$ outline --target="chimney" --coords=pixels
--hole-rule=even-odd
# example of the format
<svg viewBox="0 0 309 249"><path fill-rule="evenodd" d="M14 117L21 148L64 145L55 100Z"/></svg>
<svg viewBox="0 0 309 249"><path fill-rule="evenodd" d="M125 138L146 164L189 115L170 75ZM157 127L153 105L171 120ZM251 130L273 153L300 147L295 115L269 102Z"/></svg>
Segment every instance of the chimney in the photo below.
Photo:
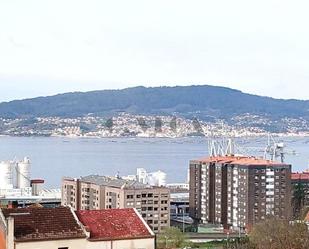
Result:
<svg viewBox="0 0 309 249"><path fill-rule="evenodd" d="M18 205L17 201L9 201L8 205L8 209L13 209L18 207Z"/></svg>
<svg viewBox="0 0 309 249"><path fill-rule="evenodd" d="M11 216L10 215L7 219L7 233L6 248L9 249L14 249L14 218Z"/></svg>

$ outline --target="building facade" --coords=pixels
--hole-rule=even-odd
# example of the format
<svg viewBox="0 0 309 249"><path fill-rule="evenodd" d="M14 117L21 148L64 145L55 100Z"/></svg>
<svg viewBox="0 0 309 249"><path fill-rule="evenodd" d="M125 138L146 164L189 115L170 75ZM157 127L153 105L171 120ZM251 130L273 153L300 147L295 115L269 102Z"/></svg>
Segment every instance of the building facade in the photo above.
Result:
<svg viewBox="0 0 309 249"><path fill-rule="evenodd" d="M162 187L156 187L143 184L136 181L125 180L117 178L93 175L78 179L64 178L62 182L62 205L71 207L76 210L96 210L122 208L136 208L143 218L154 232L160 232L165 228L170 226L170 192L168 188Z"/></svg>
<svg viewBox="0 0 309 249"><path fill-rule="evenodd" d="M284 218L289 218L291 213L291 165L279 163L252 157L247 157L228 156L224 157L212 157L199 160L190 161L190 216L200 223L222 224L226 228L240 229L241 230L250 229L257 222L264 219L269 215Z"/></svg>
<svg viewBox="0 0 309 249"><path fill-rule="evenodd" d="M291 177L292 189L292 197L293 217L296 219L300 217L298 216L302 216L302 212L303 212L305 208L309 206L309 174L308 170L303 172L299 173L300 172L292 173Z"/></svg>

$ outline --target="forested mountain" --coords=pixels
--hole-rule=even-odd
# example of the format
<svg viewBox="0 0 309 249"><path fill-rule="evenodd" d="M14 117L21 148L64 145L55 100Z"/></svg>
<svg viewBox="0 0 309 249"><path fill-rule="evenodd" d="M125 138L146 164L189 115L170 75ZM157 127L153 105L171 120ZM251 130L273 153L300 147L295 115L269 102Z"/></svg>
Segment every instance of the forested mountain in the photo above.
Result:
<svg viewBox="0 0 309 249"><path fill-rule="evenodd" d="M155 88L138 87L128 88L120 90L108 90L85 92L78 92L68 93L45 97L40 97L29 99L0 103L0 117L7 118L50 116L69 117L78 117L91 114L101 116L106 116L115 115L120 112L125 112L133 114L158 115L178 115L186 117L197 117L201 119L207 120L215 118L226 119L245 114L261 115L279 119L287 117L292 118L300 118L309 119L309 101L277 99L248 94L229 88L205 85L201 86L153 87Z"/></svg>

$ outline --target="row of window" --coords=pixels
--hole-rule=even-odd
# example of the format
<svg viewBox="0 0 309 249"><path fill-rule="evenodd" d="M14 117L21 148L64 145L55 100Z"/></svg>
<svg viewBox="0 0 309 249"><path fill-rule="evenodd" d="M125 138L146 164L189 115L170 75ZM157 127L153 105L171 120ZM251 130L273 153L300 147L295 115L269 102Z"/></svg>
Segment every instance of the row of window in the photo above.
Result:
<svg viewBox="0 0 309 249"><path fill-rule="evenodd" d="M154 197L155 198L159 198L159 195L155 195L152 193L145 194L147 193L143 194L136 194L135 198L139 199L140 198L150 198ZM130 194L125 197L128 199L133 199L134 197L134 195L132 194ZM167 198L170 196L167 194L161 194L161 198Z"/></svg>

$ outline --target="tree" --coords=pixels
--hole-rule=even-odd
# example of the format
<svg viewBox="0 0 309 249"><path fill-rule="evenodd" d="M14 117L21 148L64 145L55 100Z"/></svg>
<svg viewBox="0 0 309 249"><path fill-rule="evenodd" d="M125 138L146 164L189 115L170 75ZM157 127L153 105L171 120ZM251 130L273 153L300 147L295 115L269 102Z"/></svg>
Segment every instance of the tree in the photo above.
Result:
<svg viewBox="0 0 309 249"><path fill-rule="evenodd" d="M266 220L255 225L252 231L249 236L250 242L254 245L256 249L305 249L309 248L309 235L307 226L303 223L295 223L293 224L288 221L274 218L270 218Z"/></svg>
<svg viewBox="0 0 309 249"><path fill-rule="evenodd" d="M165 229L163 232L158 235L157 240L157 247L161 249L174 248L179 248L185 245L186 240L186 236L177 228L175 227L172 227Z"/></svg>
<svg viewBox="0 0 309 249"><path fill-rule="evenodd" d="M272 217L268 217L267 219L255 225L247 238L239 239L233 239L227 242L223 249L309 249L309 234L307 226L303 223L292 223L286 220L279 219Z"/></svg>
<svg viewBox="0 0 309 249"><path fill-rule="evenodd" d="M304 186L302 183L298 183L294 185L293 194L293 212L294 218L299 218L299 217L301 214L302 208L303 210L305 195L306 195Z"/></svg>
<svg viewBox="0 0 309 249"><path fill-rule="evenodd" d="M230 239L226 241L224 246L222 247L225 249L256 249L254 245L250 241L248 237L243 238L231 239Z"/></svg>

